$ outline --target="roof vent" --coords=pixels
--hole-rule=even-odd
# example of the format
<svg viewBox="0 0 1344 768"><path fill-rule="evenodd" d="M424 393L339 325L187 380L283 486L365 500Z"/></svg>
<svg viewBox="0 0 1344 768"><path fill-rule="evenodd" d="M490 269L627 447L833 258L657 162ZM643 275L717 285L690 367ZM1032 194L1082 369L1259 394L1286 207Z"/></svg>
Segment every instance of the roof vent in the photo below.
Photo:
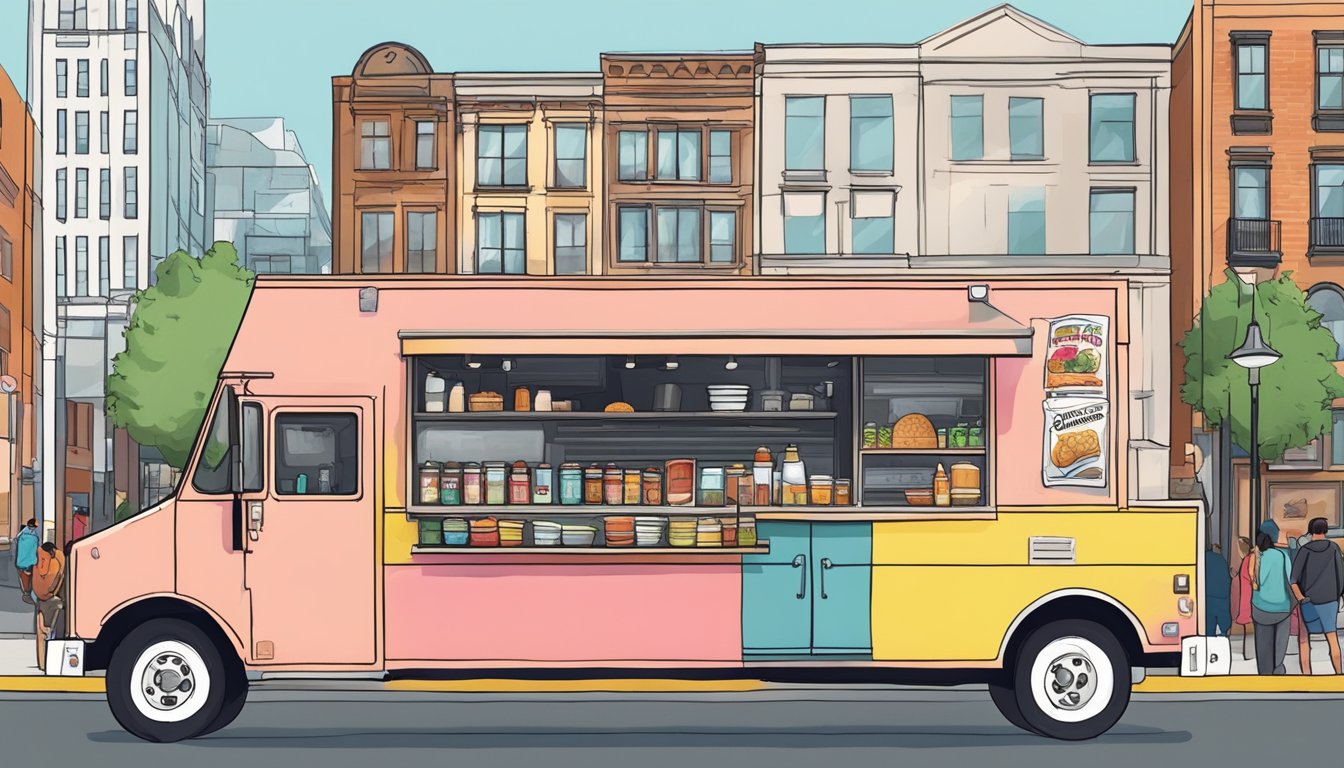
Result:
<svg viewBox="0 0 1344 768"><path fill-rule="evenodd" d="M1041 536L1029 538L1029 565L1071 565L1076 563L1076 540L1071 537L1056 537Z"/></svg>

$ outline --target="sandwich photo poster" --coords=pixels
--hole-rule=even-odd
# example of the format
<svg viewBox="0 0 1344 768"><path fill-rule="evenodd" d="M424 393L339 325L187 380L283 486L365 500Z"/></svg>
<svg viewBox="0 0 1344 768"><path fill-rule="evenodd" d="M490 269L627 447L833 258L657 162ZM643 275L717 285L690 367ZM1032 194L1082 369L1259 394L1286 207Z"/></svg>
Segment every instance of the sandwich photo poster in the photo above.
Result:
<svg viewBox="0 0 1344 768"><path fill-rule="evenodd" d="M1043 482L1047 487L1062 486L1105 487L1107 483L1109 402L1105 398L1108 370L1108 317L1092 315L1070 315L1049 320L1044 378L1044 409Z"/></svg>
<svg viewBox="0 0 1344 768"><path fill-rule="evenodd" d="M1105 396L1108 372L1107 357L1109 318L1092 315L1071 315L1049 320L1048 325L1044 387L1047 393L1073 393Z"/></svg>

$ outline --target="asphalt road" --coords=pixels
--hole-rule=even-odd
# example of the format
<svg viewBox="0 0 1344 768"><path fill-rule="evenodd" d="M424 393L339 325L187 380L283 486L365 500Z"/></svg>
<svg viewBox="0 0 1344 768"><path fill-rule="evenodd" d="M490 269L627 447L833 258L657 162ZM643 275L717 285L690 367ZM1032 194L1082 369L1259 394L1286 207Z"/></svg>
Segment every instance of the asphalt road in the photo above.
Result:
<svg viewBox="0 0 1344 768"><path fill-rule="evenodd" d="M0 764L98 766L189 765L193 768L284 765L343 766L451 765L456 766L701 766L838 768L842 766L1034 766L1072 764L1096 768L1144 765L1174 766L1295 764L1339 765L1341 748L1337 736L1344 700L1324 698L1209 699L1153 696L1136 700L1115 730L1092 743L1060 743L1020 732L1002 720L983 693L974 691L802 691L719 694L440 694L258 691L233 726L201 740L170 745L144 744L119 729L99 696L0 694Z"/></svg>

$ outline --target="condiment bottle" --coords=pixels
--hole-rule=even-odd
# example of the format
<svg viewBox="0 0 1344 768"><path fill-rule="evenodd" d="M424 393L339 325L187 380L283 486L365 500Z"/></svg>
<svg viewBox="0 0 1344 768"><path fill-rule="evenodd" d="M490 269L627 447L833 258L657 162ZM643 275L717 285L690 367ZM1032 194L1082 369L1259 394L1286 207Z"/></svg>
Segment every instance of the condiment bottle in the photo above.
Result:
<svg viewBox="0 0 1344 768"><path fill-rule="evenodd" d="M773 461L769 447L762 446L757 449L754 457L752 473L753 491L753 500L755 506L769 506L771 502L771 493L773 478Z"/></svg>
<svg viewBox="0 0 1344 768"><path fill-rule="evenodd" d="M464 383L456 382L451 389L448 400L448 411L454 413L461 413L466 411L466 399Z"/></svg>
<svg viewBox="0 0 1344 768"><path fill-rule="evenodd" d="M782 504L786 506L807 504L807 477L804 462L800 459L797 446L793 444L788 444L785 450L781 471Z"/></svg>
<svg viewBox="0 0 1344 768"><path fill-rule="evenodd" d="M552 409L552 396L550 390L539 389L533 399L533 410L537 412L550 412Z"/></svg>
<svg viewBox="0 0 1344 768"><path fill-rule="evenodd" d="M538 465L534 472L533 478L532 499L533 504L552 504L553 470L549 464L543 463Z"/></svg>
<svg viewBox="0 0 1344 768"><path fill-rule="evenodd" d="M933 482L933 494L935 506L950 506L950 481L943 466L940 462L937 466Z"/></svg>
<svg viewBox="0 0 1344 768"><path fill-rule="evenodd" d="M531 410L531 394L527 387L523 386L518 386L514 392L514 411L521 412L526 412Z"/></svg>
<svg viewBox="0 0 1344 768"><path fill-rule="evenodd" d="M528 504L531 500L531 491L530 474L527 464L520 460L513 464L508 483L508 495L510 504Z"/></svg>
<svg viewBox="0 0 1344 768"><path fill-rule="evenodd" d="M613 463L609 463L606 467L604 474L603 487L603 496L606 505L622 505L624 500L624 472Z"/></svg>
<svg viewBox="0 0 1344 768"><path fill-rule="evenodd" d="M432 372L426 375L425 386L425 410L432 413L445 411L445 380Z"/></svg>

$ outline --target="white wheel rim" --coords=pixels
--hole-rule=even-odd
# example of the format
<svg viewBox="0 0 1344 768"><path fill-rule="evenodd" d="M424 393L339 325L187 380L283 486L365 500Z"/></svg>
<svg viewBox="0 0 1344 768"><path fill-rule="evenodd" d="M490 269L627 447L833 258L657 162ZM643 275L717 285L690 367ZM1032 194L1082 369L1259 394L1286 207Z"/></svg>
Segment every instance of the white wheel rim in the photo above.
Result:
<svg viewBox="0 0 1344 768"><path fill-rule="evenodd" d="M211 682L208 669L199 653L191 646L181 641L169 640L152 644L140 654L132 668L130 687L131 698L140 714L156 722L174 723L186 720L199 712L209 696Z"/></svg>
<svg viewBox="0 0 1344 768"><path fill-rule="evenodd" d="M1052 641L1038 653L1032 664L1030 679L1031 691L1037 707L1052 720L1070 723L1084 722L1100 714L1111 700L1115 684L1115 671L1110 659L1095 643L1081 637L1064 637Z"/></svg>

